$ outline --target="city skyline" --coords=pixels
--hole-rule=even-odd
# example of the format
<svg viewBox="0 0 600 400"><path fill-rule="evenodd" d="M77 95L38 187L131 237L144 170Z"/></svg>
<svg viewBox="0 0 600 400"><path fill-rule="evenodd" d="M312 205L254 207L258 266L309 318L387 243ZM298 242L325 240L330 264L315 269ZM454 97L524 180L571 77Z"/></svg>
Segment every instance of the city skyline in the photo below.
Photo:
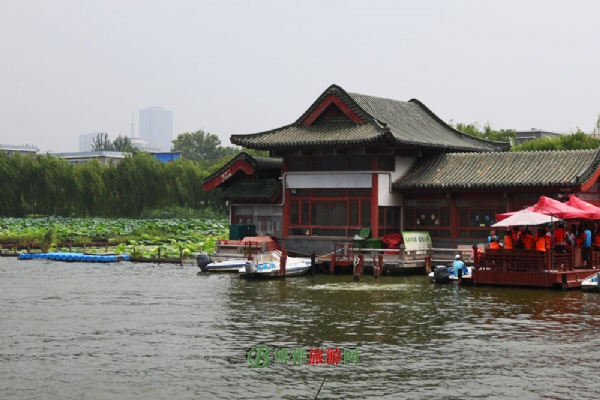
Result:
<svg viewBox="0 0 600 400"><path fill-rule="evenodd" d="M173 136L173 112L162 107L155 106L153 107L149 107L139 111L139 117L138 130L139 138L156 147L160 148L161 151L170 151L172 146Z"/></svg>
<svg viewBox="0 0 600 400"><path fill-rule="evenodd" d="M173 120L171 111L159 106L152 106L138 111L138 117L137 125L134 117L135 113L131 113L130 130L129 134L112 134L109 132L95 132L78 134L79 142L78 152L86 152L90 150L94 140L99 134L106 134L108 139L112 141L119 136L131 138L133 146L137 147L144 151L156 151L167 152L171 150L172 142L174 139L172 129ZM158 126L153 126L150 116L157 114L154 118ZM164 113L168 113L168 120L163 122L162 117ZM154 132L155 137L151 136ZM165 138L164 133L168 134Z"/></svg>

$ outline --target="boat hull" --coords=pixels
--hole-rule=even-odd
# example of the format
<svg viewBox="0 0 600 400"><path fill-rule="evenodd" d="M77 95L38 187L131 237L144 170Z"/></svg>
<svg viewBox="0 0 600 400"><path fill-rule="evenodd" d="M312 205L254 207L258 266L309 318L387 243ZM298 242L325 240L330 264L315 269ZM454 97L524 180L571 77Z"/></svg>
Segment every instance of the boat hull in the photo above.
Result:
<svg viewBox="0 0 600 400"><path fill-rule="evenodd" d="M600 273L597 273L591 276L590 276L582 281L581 286L582 290L589 291L600 291L599 281L600 279Z"/></svg>
<svg viewBox="0 0 600 400"><path fill-rule="evenodd" d="M242 269L247 261L246 259L232 259L234 260L229 260L215 263L211 263L204 266L202 270L206 272L227 272L234 273L238 272L241 267Z"/></svg>
<svg viewBox="0 0 600 400"><path fill-rule="evenodd" d="M286 267L285 272L282 276L280 265L280 260L281 254L278 250L271 253L259 256L254 260L248 261L244 267L239 269L240 276L248 278L275 278L304 275L311 269L311 259L288 257L286 261Z"/></svg>
<svg viewBox="0 0 600 400"><path fill-rule="evenodd" d="M450 267L438 266L435 271L428 274L428 277L431 283L443 283L458 282L458 277L454 273L454 269ZM466 279L471 278L472 271L472 267L464 267L469 271L461 277Z"/></svg>

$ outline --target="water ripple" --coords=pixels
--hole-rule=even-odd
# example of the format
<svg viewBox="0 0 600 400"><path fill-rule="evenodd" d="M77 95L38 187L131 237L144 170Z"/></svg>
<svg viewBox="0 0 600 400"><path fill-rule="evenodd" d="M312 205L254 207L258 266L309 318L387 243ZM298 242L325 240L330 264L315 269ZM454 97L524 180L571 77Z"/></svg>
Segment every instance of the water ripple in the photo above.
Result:
<svg viewBox="0 0 600 400"><path fill-rule="evenodd" d="M338 399L431 399L495 398L500 399L551 399L596 398L600 388L594 379L599 355L600 295L591 293L428 284L427 277L364 277L357 283L349 276L319 275L272 281L243 280L234 274L198 274L197 267L123 263L105 266L37 260L23 261L0 258L0 386L6 399L106 399L279 398L284 399L313 398L325 379L319 398ZM249 368L248 350L260 344L279 350L339 349L358 350L358 361L331 365L299 365L274 363L263 369Z"/></svg>

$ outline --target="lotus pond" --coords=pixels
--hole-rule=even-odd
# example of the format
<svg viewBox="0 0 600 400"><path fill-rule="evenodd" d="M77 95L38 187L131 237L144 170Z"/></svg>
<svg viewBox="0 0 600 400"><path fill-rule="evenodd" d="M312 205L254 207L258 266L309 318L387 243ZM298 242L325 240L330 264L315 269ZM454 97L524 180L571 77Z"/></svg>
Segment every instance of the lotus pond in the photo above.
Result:
<svg viewBox="0 0 600 400"><path fill-rule="evenodd" d="M73 251L79 251L79 247L86 245L86 252L105 252L106 246L90 246L101 241L111 245L110 251L120 254L126 254L142 257L156 257L159 252L161 256L179 258L181 253L185 257L194 257L203 252L214 252L216 240L228 239L228 219L128 219L43 217L41 218L0 218L0 240L6 249L11 243L23 247L29 245L42 248L46 247L50 251L68 251L66 244L71 242Z"/></svg>

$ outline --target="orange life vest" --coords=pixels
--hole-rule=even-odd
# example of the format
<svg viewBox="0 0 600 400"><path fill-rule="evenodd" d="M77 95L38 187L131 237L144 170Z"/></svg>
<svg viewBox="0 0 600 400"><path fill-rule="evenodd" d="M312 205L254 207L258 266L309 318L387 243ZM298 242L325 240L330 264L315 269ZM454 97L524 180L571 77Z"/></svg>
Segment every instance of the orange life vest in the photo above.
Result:
<svg viewBox="0 0 600 400"><path fill-rule="evenodd" d="M504 249L509 249L509 250L514 248L513 243L513 239L512 235L505 235L504 240Z"/></svg>
<svg viewBox="0 0 600 400"><path fill-rule="evenodd" d="M600 247L600 231L596 233L595 236L594 244L596 247Z"/></svg>
<svg viewBox="0 0 600 400"><path fill-rule="evenodd" d="M537 250L541 252L545 252L546 250L546 241L544 237L539 237L536 242L536 250Z"/></svg>
<svg viewBox="0 0 600 400"><path fill-rule="evenodd" d="M530 233L526 233L521 235L521 239L524 245L524 248L527 249L533 249L535 244L534 241L533 237Z"/></svg>
<svg viewBox="0 0 600 400"><path fill-rule="evenodd" d="M555 229L554 234L554 242L556 246L564 246L565 244L565 232L564 228L559 227Z"/></svg>

